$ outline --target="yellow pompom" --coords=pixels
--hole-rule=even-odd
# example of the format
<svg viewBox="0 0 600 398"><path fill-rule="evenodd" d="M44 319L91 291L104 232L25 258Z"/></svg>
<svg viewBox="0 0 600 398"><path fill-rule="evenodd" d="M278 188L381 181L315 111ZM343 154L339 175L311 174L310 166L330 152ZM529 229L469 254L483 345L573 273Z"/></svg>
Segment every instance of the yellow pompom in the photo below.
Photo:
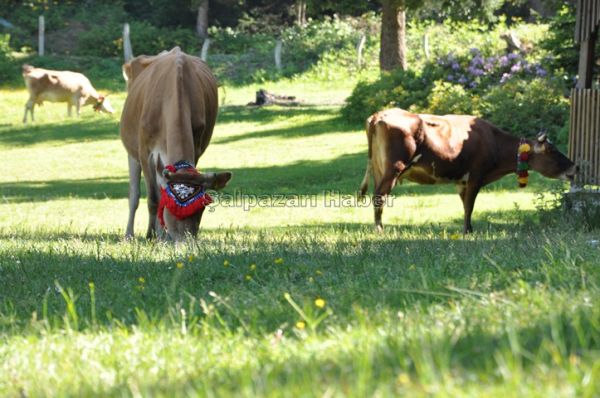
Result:
<svg viewBox="0 0 600 398"><path fill-rule="evenodd" d="M531 149L530 145L526 143L519 145L518 152L520 153L529 152Z"/></svg>

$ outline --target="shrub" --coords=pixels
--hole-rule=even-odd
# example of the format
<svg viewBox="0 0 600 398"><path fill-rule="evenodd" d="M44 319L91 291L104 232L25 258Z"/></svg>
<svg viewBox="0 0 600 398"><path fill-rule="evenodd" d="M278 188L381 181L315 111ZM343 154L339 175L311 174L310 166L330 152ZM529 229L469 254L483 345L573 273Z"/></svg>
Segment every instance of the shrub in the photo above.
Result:
<svg viewBox="0 0 600 398"><path fill-rule="evenodd" d="M568 134L569 100L563 97L563 86L557 80L536 78L532 80L512 79L503 85L493 87L487 94L482 97L480 108L481 115L493 123L515 135L531 137L542 129L547 129L550 138L563 145L568 141Z"/></svg>
<svg viewBox="0 0 600 398"><path fill-rule="evenodd" d="M397 70L395 71L382 73L378 79L374 81L365 81L359 82L346 102L346 104L342 110L343 115L350 121L362 123L365 119L373 113L379 110L390 107L398 107L406 109L423 109L427 107L427 100L433 85L433 80L426 77L411 70Z"/></svg>
<svg viewBox="0 0 600 398"><path fill-rule="evenodd" d="M14 69L15 67L11 55L10 56L11 50L9 45L10 39L10 35L6 34L0 34L0 81L6 81L12 78L14 74Z"/></svg>
<svg viewBox="0 0 600 398"><path fill-rule="evenodd" d="M186 52L193 54L198 54L201 42L191 29L178 28L174 29L158 28L145 22L134 21L130 24L131 42L134 55L153 55L165 50L169 50L175 46L179 46ZM115 23L94 26L79 36L77 48L77 54L105 57L122 56L123 49L122 34L122 25Z"/></svg>
<svg viewBox="0 0 600 398"><path fill-rule="evenodd" d="M479 97L468 92L462 85L450 83L439 80L434 83L428 101L428 106L423 109L413 109L423 113L428 113L441 115L448 114L471 114L475 115L478 113Z"/></svg>
<svg viewBox="0 0 600 398"><path fill-rule="evenodd" d="M547 75L547 71L538 63L531 63L521 54L517 53L513 53L498 55L484 56L478 48L471 48L467 56L457 57L451 52L437 61L438 66L446 73L445 79L450 82L455 82L467 88L480 91L486 90L490 86L504 83L514 77L526 78L539 77L543 77Z"/></svg>

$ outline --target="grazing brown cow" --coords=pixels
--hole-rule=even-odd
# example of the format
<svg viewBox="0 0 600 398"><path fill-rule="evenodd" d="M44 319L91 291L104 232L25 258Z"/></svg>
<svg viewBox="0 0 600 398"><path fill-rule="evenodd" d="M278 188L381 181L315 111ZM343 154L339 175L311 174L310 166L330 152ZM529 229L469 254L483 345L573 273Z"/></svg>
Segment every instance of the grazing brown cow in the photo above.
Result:
<svg viewBox="0 0 600 398"><path fill-rule="evenodd" d="M406 179L421 184L451 183L456 184L464 207L464 233L472 232L471 217L476 197L481 187L517 171L519 156L520 160L521 185L526 184L526 170L530 168L549 178L573 179L576 169L575 165L541 134L534 140L520 139L508 134L485 120L473 116L459 115L438 116L412 113L397 108L378 112L367 119L366 127L369 147L368 152L369 156L366 173L361 185L359 194L363 196L367 190L370 173L374 178L374 203L375 225L380 232L383 228L381 218L385 199L397 182Z"/></svg>
<svg viewBox="0 0 600 398"><path fill-rule="evenodd" d="M139 203L140 191L140 174L143 169L148 197L149 223L146 237L151 239L162 226L173 240L181 240L187 235L196 235L204 208L211 201L205 189L218 189L224 187L233 175L229 172L217 173L199 173L194 166L207 147L212 136L218 109L217 84L209 68L201 59L183 53L179 47L155 56L138 56L122 67L128 83L128 94L121 117L120 134L129 157L129 218L126 233L127 237L133 237L134 217Z"/></svg>
<svg viewBox="0 0 600 398"><path fill-rule="evenodd" d="M79 73L68 71L57 71L38 68L26 64L22 66L22 73L30 96L25 106L25 111L23 122L27 123L27 115L30 111L32 122L34 119L34 107L36 103L41 105L43 101L58 102L67 102L68 106L68 115L71 116L72 110L72 106L75 105L77 114L79 117L81 106L92 105L96 111L100 111L108 113L115 113L107 97L99 94L94 88L87 77Z"/></svg>

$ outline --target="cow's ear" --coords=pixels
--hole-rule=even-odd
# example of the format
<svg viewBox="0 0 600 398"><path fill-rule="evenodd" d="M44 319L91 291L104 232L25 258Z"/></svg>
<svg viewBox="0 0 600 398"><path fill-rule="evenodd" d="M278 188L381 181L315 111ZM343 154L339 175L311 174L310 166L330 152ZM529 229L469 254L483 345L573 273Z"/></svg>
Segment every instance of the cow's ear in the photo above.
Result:
<svg viewBox="0 0 600 398"><path fill-rule="evenodd" d="M232 177L232 173L230 172L222 172L220 173L215 173L214 178L213 177L208 185L209 190L210 189L218 190L225 187Z"/></svg>
<svg viewBox="0 0 600 398"><path fill-rule="evenodd" d="M125 80L129 83L135 79L145 68L151 64L156 57L152 56L141 55L133 59L127 63L123 65L123 73Z"/></svg>
<svg viewBox="0 0 600 398"><path fill-rule="evenodd" d="M123 64L122 69L122 73L124 80L128 83L131 79L132 78L131 65L130 63L125 63L127 64Z"/></svg>
<svg viewBox="0 0 600 398"><path fill-rule="evenodd" d="M537 135L537 140L539 143L543 143L546 142L547 138L547 133L545 130L541 130Z"/></svg>

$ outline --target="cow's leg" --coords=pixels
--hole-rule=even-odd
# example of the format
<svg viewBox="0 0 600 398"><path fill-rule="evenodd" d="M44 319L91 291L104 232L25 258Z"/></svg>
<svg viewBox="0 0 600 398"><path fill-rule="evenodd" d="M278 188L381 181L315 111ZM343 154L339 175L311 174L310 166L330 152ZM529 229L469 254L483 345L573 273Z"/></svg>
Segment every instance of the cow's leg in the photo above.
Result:
<svg viewBox="0 0 600 398"><path fill-rule="evenodd" d="M70 101L67 103L68 107L68 117L71 117L72 115L72 104Z"/></svg>
<svg viewBox="0 0 600 398"><path fill-rule="evenodd" d="M34 108L35 104L32 98L30 98L25 105L25 110L24 114L23 123L26 123L27 121L27 115L29 111L31 114L31 120L34 121Z"/></svg>
<svg viewBox="0 0 600 398"><path fill-rule="evenodd" d="M79 99L78 97L75 103L76 105L76 114L78 118L80 115L80 109L82 105L83 99L80 97Z"/></svg>
<svg viewBox="0 0 600 398"><path fill-rule="evenodd" d="M466 234L472 232L471 218L474 206L475 201L482 184L469 182L464 186L460 189L459 194L463 203L464 213L464 218L463 233Z"/></svg>
<svg viewBox="0 0 600 398"><path fill-rule="evenodd" d="M157 224L158 222L157 213L159 201L159 191L154 169L154 165L152 161L142 162L142 168L146 184L148 209L149 215L149 222L146 237L148 239L154 239L157 235Z"/></svg>
<svg viewBox="0 0 600 398"><path fill-rule="evenodd" d="M387 196L391 191L394 185L396 174L392 171L387 171L383 176L379 182L376 181L375 189L373 199L374 208L374 212L375 226L378 233L383 231L382 219L383 205L385 204Z"/></svg>
<svg viewBox="0 0 600 398"><path fill-rule="evenodd" d="M140 194L141 164L129 154L128 158L129 168L129 215L126 233L126 238L133 238L134 234L134 224L135 214L139 204Z"/></svg>
<svg viewBox="0 0 600 398"><path fill-rule="evenodd" d="M366 193L368 188L369 180L372 168L370 159L367 160L367 165L365 174L360 186L359 194L359 198L363 198L364 197Z"/></svg>

